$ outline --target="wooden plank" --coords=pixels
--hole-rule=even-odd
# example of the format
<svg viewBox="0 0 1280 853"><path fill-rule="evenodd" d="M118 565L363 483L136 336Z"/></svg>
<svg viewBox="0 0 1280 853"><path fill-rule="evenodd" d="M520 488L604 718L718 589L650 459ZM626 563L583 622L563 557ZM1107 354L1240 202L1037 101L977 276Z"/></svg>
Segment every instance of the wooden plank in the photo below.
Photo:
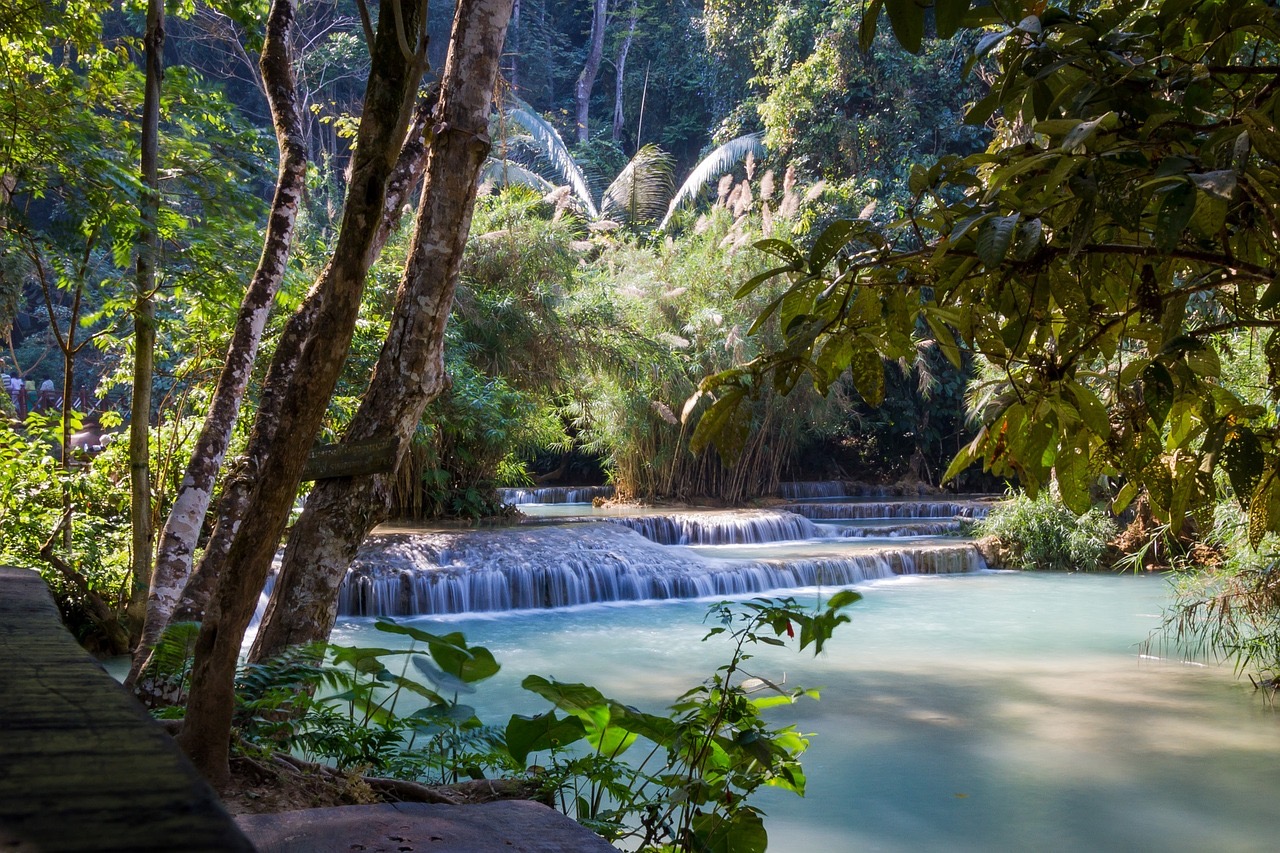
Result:
<svg viewBox="0 0 1280 853"><path fill-rule="evenodd" d="M167 733L74 640L62 625L56 608L40 576L31 570L0 567L0 656L5 661L0 680L0 848L19 850L145 853L253 851L253 847Z"/></svg>
<svg viewBox="0 0 1280 853"><path fill-rule="evenodd" d="M398 454L398 440L393 439L376 439L329 445L318 445L310 452L302 477L303 481L391 472L394 468Z"/></svg>

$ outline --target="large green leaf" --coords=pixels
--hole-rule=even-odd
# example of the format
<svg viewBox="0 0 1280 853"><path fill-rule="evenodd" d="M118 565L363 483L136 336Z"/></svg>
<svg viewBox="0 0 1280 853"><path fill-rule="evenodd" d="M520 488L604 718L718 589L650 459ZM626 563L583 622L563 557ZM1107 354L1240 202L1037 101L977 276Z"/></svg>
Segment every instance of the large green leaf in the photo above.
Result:
<svg viewBox="0 0 1280 853"><path fill-rule="evenodd" d="M914 0L884 0L885 5L895 37L902 46L911 53L920 53L925 27L925 7Z"/></svg>
<svg viewBox="0 0 1280 853"><path fill-rule="evenodd" d="M506 728L505 739L507 750L519 765L524 765L530 753L561 749L585 737L586 730L581 720L576 716L557 718L553 710L536 716L512 715Z"/></svg>

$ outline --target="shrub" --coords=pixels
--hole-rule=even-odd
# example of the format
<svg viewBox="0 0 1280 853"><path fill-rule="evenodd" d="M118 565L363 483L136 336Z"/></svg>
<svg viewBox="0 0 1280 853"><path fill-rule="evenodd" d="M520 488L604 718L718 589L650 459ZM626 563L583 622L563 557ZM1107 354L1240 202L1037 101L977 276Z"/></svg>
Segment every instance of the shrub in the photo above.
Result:
<svg viewBox="0 0 1280 853"><path fill-rule="evenodd" d="M994 537L1013 553L1008 567L1023 570L1093 571L1104 568L1108 543L1117 533L1117 525L1103 509L1095 508L1081 516L1076 516L1053 495L1043 492L1034 498L1020 492L996 508L976 526L975 533L980 537Z"/></svg>

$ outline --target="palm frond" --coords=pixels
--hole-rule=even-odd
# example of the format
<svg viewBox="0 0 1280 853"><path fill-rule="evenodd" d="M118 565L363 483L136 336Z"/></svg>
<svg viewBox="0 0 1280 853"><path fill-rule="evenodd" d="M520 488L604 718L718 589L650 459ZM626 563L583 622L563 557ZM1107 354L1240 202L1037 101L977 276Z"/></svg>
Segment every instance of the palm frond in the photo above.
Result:
<svg viewBox="0 0 1280 853"><path fill-rule="evenodd" d="M599 215L584 174L573 158L566 144L553 126L530 109L516 107L506 110L508 119L525 129L532 138L541 155L573 190L594 220Z"/></svg>
<svg viewBox="0 0 1280 853"><path fill-rule="evenodd" d="M759 132L740 136L718 147L697 164L672 199L665 215L658 227L658 231L665 230L678 208L683 204L694 199L707 184L715 180L723 173L731 169L750 152L760 158L767 152L763 143L763 133Z"/></svg>
<svg viewBox="0 0 1280 853"><path fill-rule="evenodd" d="M601 215L606 218L631 223L657 220L663 215L674 188L673 159L654 145L646 145L639 150L604 192L601 205Z"/></svg>
<svg viewBox="0 0 1280 853"><path fill-rule="evenodd" d="M546 194L555 191L555 186L544 178L521 165L509 160L490 158L481 166L480 183L489 183L504 188L512 186L525 186Z"/></svg>

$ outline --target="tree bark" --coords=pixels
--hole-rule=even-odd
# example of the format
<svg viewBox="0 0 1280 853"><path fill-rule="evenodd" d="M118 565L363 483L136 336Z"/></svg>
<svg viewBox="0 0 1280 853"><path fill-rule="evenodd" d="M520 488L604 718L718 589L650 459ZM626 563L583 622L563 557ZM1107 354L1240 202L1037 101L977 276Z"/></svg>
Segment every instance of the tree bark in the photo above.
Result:
<svg viewBox="0 0 1280 853"><path fill-rule="evenodd" d="M134 314L134 360L129 449L131 490L132 560L132 588L127 610L131 642L137 640L144 620L147 592L149 587L154 536L151 499L149 436L156 327L154 298L159 243L156 225L159 204L158 151L159 105L163 75L164 0L148 0L144 48L145 78L141 138L141 171L142 187Z"/></svg>
<svg viewBox="0 0 1280 853"><path fill-rule="evenodd" d="M624 82L627 59L634 37L638 21L638 0L632 0L629 16L627 33L620 47L615 66L615 97L612 130L612 142L621 143L625 121L623 106ZM637 150L640 145L637 139Z"/></svg>
<svg viewBox="0 0 1280 853"><path fill-rule="evenodd" d="M191 573L169 618L169 622L202 621L208 601L247 506L253 481L246 472L258 469L263 461L254 457L255 449L251 447L245 460L230 469L224 479L222 494L218 504L216 525L199 562ZM423 137L435 106L438 90L432 90L419 104L413 121L388 184L383 216L370 251L375 261L401 219L406 204L425 170L427 147ZM301 347L310 330L319 306L319 292L314 290L287 324L277 348L266 383L268 387L284 381L294 370ZM281 398L268 396L262 400L259 411L259 420L263 425L278 423ZM264 434L257 448L268 448L271 439Z"/></svg>
<svg viewBox="0 0 1280 853"><path fill-rule="evenodd" d="M575 84L575 97L577 141L582 144L589 140L588 116L591 93L602 61L608 4L608 0L593 0L592 22L589 39L588 54L582 70Z"/></svg>
<svg viewBox="0 0 1280 853"><path fill-rule="evenodd" d="M270 409L274 422L260 411L250 441L250 459L256 461L248 505L230 546L214 595L196 642L187 712L179 742L197 767L216 786L229 779L228 757L234 700L233 685L240 646L290 512L307 456L317 435L351 341L378 228L383 218L387 184L409 126L412 104L425 67L425 3L414 0L384 0L380 10L349 187L334 253L313 289L315 319L299 350L293 371L285 376L273 368L275 379L264 388L264 397L280 398Z"/></svg>
<svg viewBox="0 0 1280 853"><path fill-rule="evenodd" d="M294 0L275 0L269 13L260 65L278 143L278 174L260 261L243 299L221 374L207 415L161 537L150 586L145 623L125 684L132 687L165 628L190 573L194 551L250 378L265 325L287 265L299 205L305 186L307 155L288 41L295 17Z"/></svg>
<svg viewBox="0 0 1280 853"><path fill-rule="evenodd" d="M406 269L398 293L389 331L368 390L343 441L392 438L398 442L401 460L426 406L448 386L443 357L445 329L458 278L475 199L478 173L490 147L486 127L512 0L461 0L456 11L424 186ZM372 527L389 516L392 475L382 474L319 480L291 532L279 578L250 657L255 660L273 656L289 646L327 638L335 620L338 588L358 547Z"/></svg>

